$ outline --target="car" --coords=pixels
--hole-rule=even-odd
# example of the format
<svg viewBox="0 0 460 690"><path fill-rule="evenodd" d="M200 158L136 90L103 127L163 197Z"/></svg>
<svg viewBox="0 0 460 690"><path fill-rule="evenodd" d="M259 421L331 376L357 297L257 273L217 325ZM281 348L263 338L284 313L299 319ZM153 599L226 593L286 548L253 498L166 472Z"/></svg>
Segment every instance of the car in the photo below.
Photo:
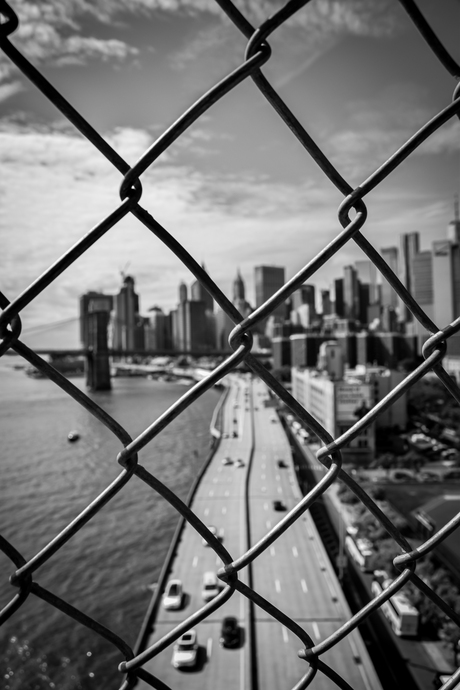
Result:
<svg viewBox="0 0 460 690"><path fill-rule="evenodd" d="M440 453L440 454L443 459L449 459L458 454L457 450L453 448L448 448L444 450Z"/></svg>
<svg viewBox="0 0 460 690"><path fill-rule="evenodd" d="M216 527L212 525L210 525L209 524L208 529L212 534L214 536L217 538L218 538L218 532ZM205 546L209 546L209 544L205 538L203 536L202 540L202 544Z"/></svg>
<svg viewBox="0 0 460 690"><path fill-rule="evenodd" d="M167 583L163 597L163 607L167 610L177 610L181 608L183 603L183 596L184 596L182 584L180 580L176 579L172 579Z"/></svg>
<svg viewBox="0 0 460 690"><path fill-rule="evenodd" d="M285 511L286 509L286 507L284 503L280 500L274 500L272 504L273 505L273 509L277 511Z"/></svg>
<svg viewBox="0 0 460 690"><path fill-rule="evenodd" d="M228 438L229 436L228 432L224 432L222 435L222 438Z"/></svg>
<svg viewBox="0 0 460 690"><path fill-rule="evenodd" d="M244 462L241 458L238 458L236 461L236 466L239 467L244 467L245 463Z"/></svg>
<svg viewBox="0 0 460 690"><path fill-rule="evenodd" d="M277 462L277 466L280 468L286 468L287 466L286 462L282 459L278 459Z"/></svg>
<svg viewBox="0 0 460 690"><path fill-rule="evenodd" d="M171 662L174 668L178 669L183 668L192 668L196 666L198 659L198 654L199 648L196 631L192 629L182 635L174 646L173 651L172 660Z"/></svg>
<svg viewBox="0 0 460 690"><path fill-rule="evenodd" d="M221 646L227 648L231 648L238 647L240 642L240 629L236 617L232 616L228 616L223 619L222 624L220 637L219 641Z"/></svg>
<svg viewBox="0 0 460 690"><path fill-rule="evenodd" d="M238 433L235 431L233 431L232 436L233 438L237 438L238 437Z"/></svg>
<svg viewBox="0 0 460 690"><path fill-rule="evenodd" d="M254 411L258 411L259 408L256 406L254 407Z"/></svg>
<svg viewBox="0 0 460 690"><path fill-rule="evenodd" d="M202 592L202 597L205 602L207 602L216 597L220 592L220 585L217 577L215 573L210 571L204 573L203 579Z"/></svg>
<svg viewBox="0 0 460 690"><path fill-rule="evenodd" d="M427 470L422 470L417 476L418 481L423 482L439 482L441 478L439 474L435 472Z"/></svg>
<svg viewBox="0 0 460 690"><path fill-rule="evenodd" d="M228 465L233 464L233 463L232 459L228 456L227 456L222 459L222 464L224 465Z"/></svg>

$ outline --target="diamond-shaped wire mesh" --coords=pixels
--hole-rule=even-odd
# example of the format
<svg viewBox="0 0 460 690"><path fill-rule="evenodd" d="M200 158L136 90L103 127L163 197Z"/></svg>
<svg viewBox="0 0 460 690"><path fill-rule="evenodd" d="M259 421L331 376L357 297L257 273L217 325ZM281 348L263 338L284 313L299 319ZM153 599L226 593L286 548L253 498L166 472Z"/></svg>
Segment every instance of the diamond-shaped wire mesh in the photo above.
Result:
<svg viewBox="0 0 460 690"><path fill-rule="evenodd" d="M0 547L16 570L10 579L16 593L0 614L0 623L4 622L20 608L31 594L38 597L99 634L120 650L126 660L118 668L125 677L121 688L133 687L139 678L154 688L167 687L144 668L144 664L195 624L203 620L237 592L263 609L298 637L309 669L297 687L308 687L317 672L325 673L336 686L350 687L330 669L321 656L357 628L358 624L403 587L409 580L442 609L446 615L459 626L460 618L416 573L417 562L455 530L460 522L460 514L414 549L362 487L342 469L342 449L376 420L379 415L429 372L434 372L455 400L460 403L460 390L443 367L447 339L460 330L460 317L448 324L434 324L363 234L366 221L365 196L374 189L426 140L451 118L460 114L460 86L456 86L452 102L410 137L400 149L356 188L352 187L335 168L263 75L261 69L270 58L269 36L307 4L308 0L292 0L257 28L228 0L215 0L248 42L241 65L204 94L131 166L125 161L8 39L20 23L14 10L5 0L0 0L0 47L13 63L112 164L123 176L120 188L120 204L17 297L0 294L0 305L3 311L0 317L1 356L10 348L38 369L88 411L118 439L121 448L117 459L122 468L118 477L81 513L44 548L28 561L12 544L0 536ZM251 80L296 137L300 145L344 197L338 212L342 231L274 295L245 319L192 256L141 204L142 194L141 177L158 157L210 108L243 81ZM229 339L234 353L133 440L120 424L21 341L21 311L129 212L152 232L152 241L162 241L198 279L236 325ZM138 462L138 452L209 388L237 367L243 361L273 392L324 443L316 456L328 469L323 481L302 498L287 516L246 552L231 555L189 507ZM424 362L341 437L334 438L309 414L251 353L253 329L350 241L355 242L375 265L419 322L432 335L423 347ZM218 573L225 586L221 594L148 649L136 654L123 639L40 585L33 578L48 561L129 482L134 475L167 501L209 544L224 565ZM306 631L240 579L238 574L272 545L339 478L349 487L391 536L402 552L393 562L401 572L388 588L316 646ZM412 0L399 0L443 67L458 80L460 69L438 39ZM454 687L460 678L459 669L444 688Z"/></svg>

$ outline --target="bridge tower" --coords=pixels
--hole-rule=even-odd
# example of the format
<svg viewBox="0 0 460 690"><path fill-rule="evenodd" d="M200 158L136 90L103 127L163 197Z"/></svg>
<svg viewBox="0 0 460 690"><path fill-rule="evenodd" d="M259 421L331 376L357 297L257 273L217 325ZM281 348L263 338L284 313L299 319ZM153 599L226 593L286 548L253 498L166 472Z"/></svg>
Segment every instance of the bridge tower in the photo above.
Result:
<svg viewBox="0 0 460 690"><path fill-rule="evenodd" d="M108 311L92 311L87 314L87 338L86 375L86 386L94 391L111 390L111 385L110 368L108 346L108 325L110 314Z"/></svg>

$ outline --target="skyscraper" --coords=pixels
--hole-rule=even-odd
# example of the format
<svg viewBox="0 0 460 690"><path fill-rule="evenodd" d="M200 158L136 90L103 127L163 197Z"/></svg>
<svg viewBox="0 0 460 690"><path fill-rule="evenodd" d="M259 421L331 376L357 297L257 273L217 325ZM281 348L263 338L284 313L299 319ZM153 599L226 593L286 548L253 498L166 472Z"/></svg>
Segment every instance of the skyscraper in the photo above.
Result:
<svg viewBox="0 0 460 690"><path fill-rule="evenodd" d="M353 265L344 266L343 296L344 306L344 314L345 318L355 320L359 318L359 294L358 279L356 270Z"/></svg>
<svg viewBox="0 0 460 690"><path fill-rule="evenodd" d="M213 298L210 294L200 282L197 279L191 286L191 301L199 302L203 302L205 305L205 310L213 313L214 307L214 302ZM203 262L202 267L205 271L205 266Z"/></svg>
<svg viewBox="0 0 460 690"><path fill-rule="evenodd" d="M139 313L139 299L134 290L134 280L131 276L127 275L123 277L123 284L119 294L114 296L113 335L112 346L114 350L127 351L135 349L135 331L137 323L137 317Z"/></svg>
<svg viewBox="0 0 460 690"><path fill-rule="evenodd" d="M414 233L403 234L401 237L401 250L400 273L400 280L410 293L413 294L414 277L413 276L413 259L419 252L419 232L412 232ZM403 321L412 321L413 319L412 314L401 299L400 302L401 317Z"/></svg>
<svg viewBox="0 0 460 690"><path fill-rule="evenodd" d="M256 309L263 304L281 288L283 287L285 280L285 271L284 267L270 266L255 266L255 285ZM285 309L284 304L280 304L272 311L270 315L280 320L284 319ZM264 331L267 319L260 325Z"/></svg>
<svg viewBox="0 0 460 690"><path fill-rule="evenodd" d="M381 303L382 307L391 307L395 309L398 305L398 295L385 278L382 275L381 284ZM398 264L398 251L397 247L389 247L380 249L382 257L397 277L399 277Z"/></svg>

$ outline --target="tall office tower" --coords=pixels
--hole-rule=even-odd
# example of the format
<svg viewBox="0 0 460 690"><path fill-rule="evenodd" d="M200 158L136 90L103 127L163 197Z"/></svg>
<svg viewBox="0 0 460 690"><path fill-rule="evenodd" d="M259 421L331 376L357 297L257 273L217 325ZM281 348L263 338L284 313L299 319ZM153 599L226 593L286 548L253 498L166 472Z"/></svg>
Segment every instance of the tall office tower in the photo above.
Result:
<svg viewBox="0 0 460 690"><path fill-rule="evenodd" d="M359 317L359 289L357 273L354 267L350 265L344 267L343 291L344 307L344 318L357 320Z"/></svg>
<svg viewBox="0 0 460 690"><path fill-rule="evenodd" d="M89 332L88 318L89 313L104 312L109 316L113 306L113 298L111 295L107 295L93 291L91 291L80 296L80 340L83 347L88 347L90 343L89 338Z"/></svg>
<svg viewBox="0 0 460 690"><path fill-rule="evenodd" d="M368 311L371 304L370 300L371 288L370 284L358 282L358 292L359 304L357 318L361 324L365 325L369 323L368 315ZM380 307L374 304L373 307L379 309Z"/></svg>
<svg viewBox="0 0 460 690"><path fill-rule="evenodd" d="M123 284L119 294L114 296L113 335L112 347L116 350L127 351L135 349L135 332L137 321L136 317L139 313L139 299L134 290L134 279L128 275L123 277Z"/></svg>
<svg viewBox="0 0 460 690"><path fill-rule="evenodd" d="M191 301L196 301L205 302L205 311L213 312L214 308L214 301L212 297L202 284L197 280L191 285ZM202 267L205 271L205 266L203 262Z"/></svg>
<svg viewBox="0 0 460 690"><path fill-rule="evenodd" d="M413 285L414 281L413 274L413 259L419 252L419 235L418 231L413 233L403 234L401 237L401 250L400 273L400 280L410 293L413 294ZM411 313L402 300L399 300L400 312L403 321L412 321L413 318Z"/></svg>
<svg viewBox="0 0 460 690"><path fill-rule="evenodd" d="M237 271L237 275L233 283L233 304L240 300L245 300L245 286L239 268Z"/></svg>
<svg viewBox="0 0 460 690"><path fill-rule="evenodd" d="M382 275L381 280L381 303L382 307L390 307L394 309L398 306L398 295L385 278ZM398 251L397 247L388 247L380 250L382 257L397 277L399 277L398 258Z"/></svg>
<svg viewBox="0 0 460 690"><path fill-rule="evenodd" d="M420 251L413 259L412 265L413 281L413 296L430 318L433 318L433 262L432 251Z"/></svg>
<svg viewBox="0 0 460 690"><path fill-rule="evenodd" d="M268 266L255 266L255 282L256 308L261 305L281 288L283 287L285 280L285 271L284 267ZM281 304L271 313L276 316L283 316L285 307Z"/></svg>
<svg viewBox="0 0 460 690"><path fill-rule="evenodd" d="M148 326L146 327L145 338L145 349L151 351L165 351L170 350L172 345L171 340L171 320L168 315L165 315L161 308L155 306L150 308L148 314Z"/></svg>
<svg viewBox="0 0 460 690"><path fill-rule="evenodd" d="M344 305L344 278L334 279L334 293L335 297L334 301L335 309L335 313L338 317L343 318L345 314Z"/></svg>
<svg viewBox="0 0 460 690"><path fill-rule="evenodd" d="M321 300L322 312L323 316L331 314L332 310L331 300L330 295L330 291L326 289L322 290L321 291Z"/></svg>
<svg viewBox="0 0 460 690"><path fill-rule="evenodd" d="M187 301L188 301L188 292L187 285L182 281L179 285L179 303L183 303Z"/></svg>
<svg viewBox="0 0 460 690"><path fill-rule="evenodd" d="M434 321L439 328L443 328L456 319L460 314L460 245L451 243L449 240L440 240L433 242L433 255L432 259L433 277L433 293Z"/></svg>
<svg viewBox="0 0 460 690"><path fill-rule="evenodd" d="M459 200L456 196L454 206L454 220L448 224L447 233L447 237L452 243L456 244L460 244L460 227L459 204Z"/></svg>
<svg viewBox="0 0 460 690"><path fill-rule="evenodd" d="M314 285L305 284L293 293L290 300L291 304L290 319L293 325L297 325L307 329L311 324L316 315L316 308L315 304L316 298Z"/></svg>
<svg viewBox="0 0 460 690"><path fill-rule="evenodd" d="M368 259L355 262L355 268L359 282L364 285L369 285L369 304L374 304L378 301L377 280L377 269L374 263Z"/></svg>
<svg viewBox="0 0 460 690"><path fill-rule="evenodd" d="M313 313L317 312L316 311L315 302L315 286L311 284L305 284L291 294L291 306L293 310L298 309L302 305L306 304L310 307Z"/></svg>

